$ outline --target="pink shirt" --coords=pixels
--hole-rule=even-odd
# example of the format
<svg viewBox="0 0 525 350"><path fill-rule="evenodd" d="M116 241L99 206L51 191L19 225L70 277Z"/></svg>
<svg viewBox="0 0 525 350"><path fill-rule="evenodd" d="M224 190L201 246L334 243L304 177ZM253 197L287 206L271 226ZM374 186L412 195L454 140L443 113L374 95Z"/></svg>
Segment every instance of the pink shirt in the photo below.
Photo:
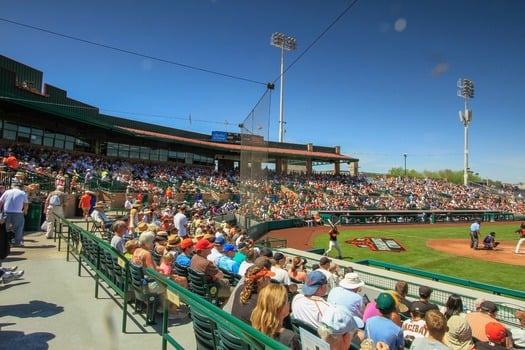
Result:
<svg viewBox="0 0 525 350"><path fill-rule="evenodd" d="M168 276L172 274L172 265L167 264L163 262L162 262L159 267L163 274Z"/></svg>

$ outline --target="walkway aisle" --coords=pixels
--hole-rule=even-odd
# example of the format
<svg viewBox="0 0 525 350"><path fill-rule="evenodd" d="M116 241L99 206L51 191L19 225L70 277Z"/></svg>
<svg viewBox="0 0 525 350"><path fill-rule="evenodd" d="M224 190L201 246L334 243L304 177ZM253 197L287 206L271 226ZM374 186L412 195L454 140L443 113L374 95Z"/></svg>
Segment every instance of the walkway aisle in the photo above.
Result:
<svg viewBox="0 0 525 350"><path fill-rule="evenodd" d="M133 318L128 317L126 334L121 333L122 310L114 300L100 287L98 300L94 296L94 280L83 268L82 277L78 277L77 272L78 263L74 260L66 263L64 250L58 253L56 242L45 238L42 232L25 235L25 248L13 248L11 255L2 263L6 266L18 265L18 269L26 270L24 277L5 285L0 284L0 349L18 350L63 349L107 349L111 350L161 349L161 337L153 327L143 327L144 320L141 316L132 314ZM186 319L183 324L170 326L171 333L185 349L195 349L195 340L191 322ZM160 328L161 317L155 327Z"/></svg>

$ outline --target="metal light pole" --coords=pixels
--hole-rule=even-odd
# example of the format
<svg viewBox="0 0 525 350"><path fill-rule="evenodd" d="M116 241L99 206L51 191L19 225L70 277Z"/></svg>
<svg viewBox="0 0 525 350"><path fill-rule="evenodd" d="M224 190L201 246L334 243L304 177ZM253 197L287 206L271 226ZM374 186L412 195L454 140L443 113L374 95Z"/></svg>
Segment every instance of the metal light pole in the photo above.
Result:
<svg viewBox="0 0 525 350"><path fill-rule="evenodd" d="M458 96L464 98L464 112L459 111L459 116L460 120L464 126L464 185L467 186L468 184L468 167L469 169L468 160L468 127L472 119L472 111L468 107L468 100L474 98L474 86L473 82L467 79L459 79L457 85L459 89L457 93Z"/></svg>
<svg viewBox="0 0 525 350"><path fill-rule="evenodd" d="M282 33L277 32L272 34L271 41L271 45L281 48L281 58L280 81L280 104L279 127L279 142L283 142L284 126L284 119L283 115L284 105L283 97L284 79L284 51L296 50L296 39L288 36Z"/></svg>
<svg viewBox="0 0 525 350"><path fill-rule="evenodd" d="M406 166L407 162L406 164L407 160L407 153L405 153L403 154L404 158L404 175L406 179L407 173L407 164Z"/></svg>

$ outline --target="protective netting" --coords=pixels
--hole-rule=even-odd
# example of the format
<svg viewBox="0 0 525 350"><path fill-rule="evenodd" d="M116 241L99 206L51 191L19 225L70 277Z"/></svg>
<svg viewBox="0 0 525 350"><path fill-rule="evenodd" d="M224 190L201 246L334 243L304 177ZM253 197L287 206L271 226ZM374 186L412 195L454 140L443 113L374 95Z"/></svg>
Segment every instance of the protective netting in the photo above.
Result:
<svg viewBox="0 0 525 350"><path fill-rule="evenodd" d="M271 91L267 90L254 108L240 125L241 141L240 164L240 175L242 183L241 188L241 206L248 208L252 206L250 204L256 203L260 197L264 195L264 188L267 184L267 180L268 172L264 169L265 165L268 161L268 147L270 115Z"/></svg>

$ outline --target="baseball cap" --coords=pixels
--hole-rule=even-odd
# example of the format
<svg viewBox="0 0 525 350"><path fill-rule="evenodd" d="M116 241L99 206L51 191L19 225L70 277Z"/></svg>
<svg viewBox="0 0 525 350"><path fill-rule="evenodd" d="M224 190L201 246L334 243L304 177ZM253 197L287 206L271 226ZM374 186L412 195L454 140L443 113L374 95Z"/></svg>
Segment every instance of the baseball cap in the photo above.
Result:
<svg viewBox="0 0 525 350"><path fill-rule="evenodd" d="M277 252L273 255L273 259L277 262L278 262L285 259L285 258L284 254L280 253L281 252Z"/></svg>
<svg viewBox="0 0 525 350"><path fill-rule="evenodd" d="M488 322L485 326L485 332L489 340L497 343L501 343L507 336L507 332L505 328L501 323L497 322Z"/></svg>
<svg viewBox="0 0 525 350"><path fill-rule="evenodd" d="M327 279L325 275L320 271L312 271L307 275L305 284L303 285L302 290L302 294L309 296L314 295L321 286L327 283Z"/></svg>
<svg viewBox="0 0 525 350"><path fill-rule="evenodd" d="M410 312L420 316L423 316L426 312L428 310L428 306L427 304L420 301L414 301L413 303L412 301L410 308Z"/></svg>
<svg viewBox="0 0 525 350"><path fill-rule="evenodd" d="M488 312L492 313L498 311L496 304L490 301L483 301L480 306L480 309L486 312Z"/></svg>
<svg viewBox="0 0 525 350"><path fill-rule="evenodd" d="M206 249L210 249L214 247L215 246L206 239L202 238L195 244L195 250L198 251Z"/></svg>
<svg viewBox="0 0 525 350"><path fill-rule="evenodd" d="M193 240L190 238L187 238L183 239L180 245L181 250L182 249L186 249L192 246L193 246Z"/></svg>
<svg viewBox="0 0 525 350"><path fill-rule="evenodd" d="M378 310L385 314L391 313L395 308L396 307L396 303L394 299L390 293L389 293L384 292L379 294L376 300L376 306Z"/></svg>
<svg viewBox="0 0 525 350"><path fill-rule="evenodd" d="M419 293L420 297L424 298L428 298L431 294L433 291L433 289L427 286L421 286L419 289Z"/></svg>
<svg viewBox="0 0 525 350"><path fill-rule="evenodd" d="M341 305L332 305L324 310L321 321L321 323L330 328L332 334L337 335L345 334L349 332L353 332L357 328L358 328L353 316L349 312L345 306Z"/></svg>
<svg viewBox="0 0 525 350"><path fill-rule="evenodd" d="M223 245L225 244L225 240L224 238L219 236L215 238L214 245Z"/></svg>
<svg viewBox="0 0 525 350"><path fill-rule="evenodd" d="M235 251L233 252L237 251L237 250L236 246L235 246L231 244L225 244L223 250L224 253L226 253L230 251Z"/></svg>
<svg viewBox="0 0 525 350"><path fill-rule="evenodd" d="M331 263L332 261L331 259L325 256L324 256L320 258L319 263L321 266L327 264L327 263Z"/></svg>

